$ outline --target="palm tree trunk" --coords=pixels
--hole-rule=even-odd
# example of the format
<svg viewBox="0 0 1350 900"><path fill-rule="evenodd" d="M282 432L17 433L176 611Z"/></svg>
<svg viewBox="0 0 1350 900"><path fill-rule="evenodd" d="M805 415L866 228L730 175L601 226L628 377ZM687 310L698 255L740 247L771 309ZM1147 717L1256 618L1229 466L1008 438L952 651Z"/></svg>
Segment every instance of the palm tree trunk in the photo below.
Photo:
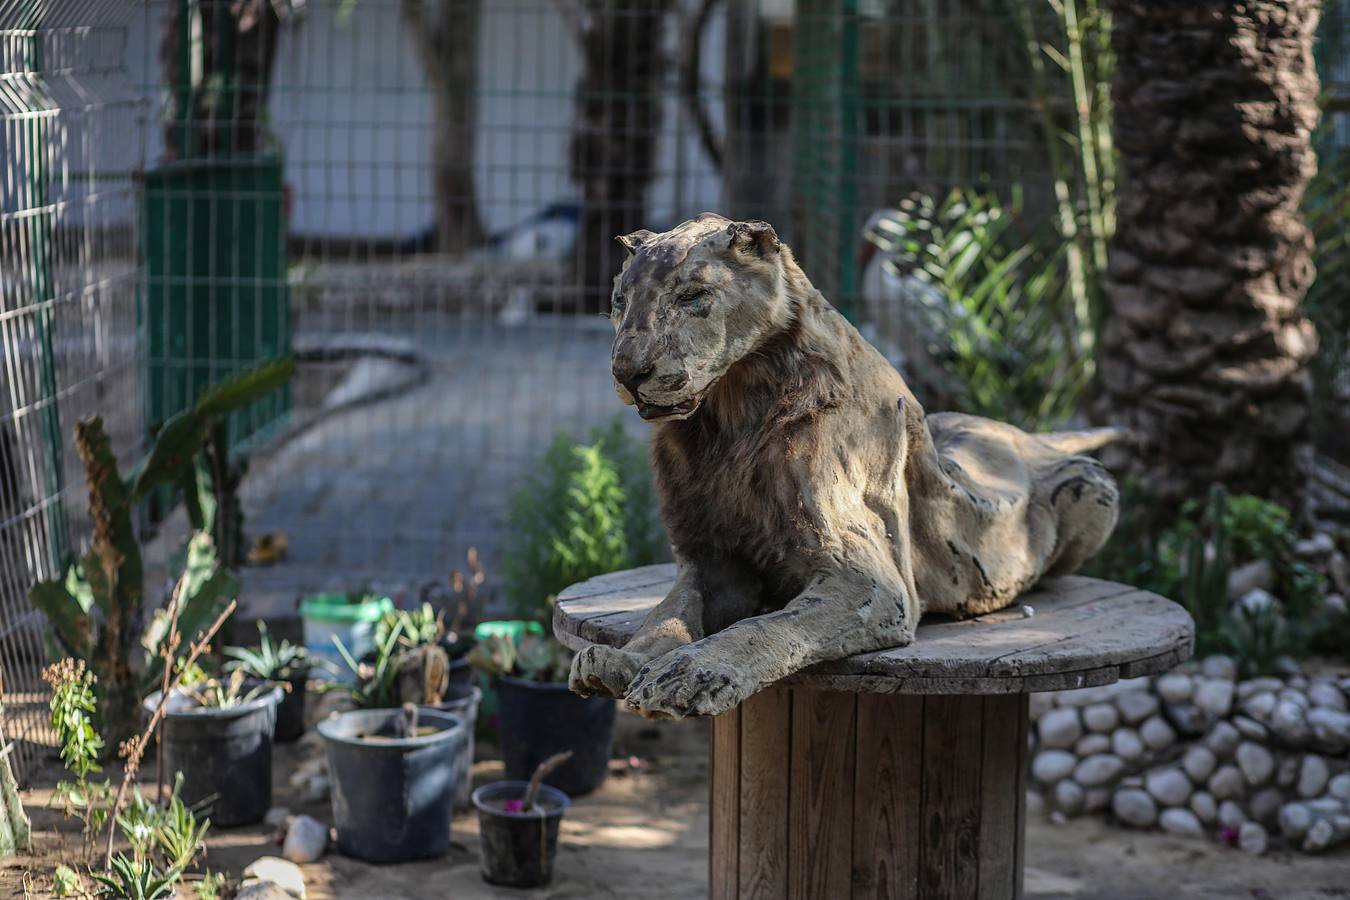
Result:
<svg viewBox="0 0 1350 900"><path fill-rule="evenodd" d="M1138 442L1107 463L1119 465L1153 491L1162 513L1216 483L1297 505L1310 454L1308 361L1316 349L1316 334L1299 305L1313 277L1310 235L1299 213L1300 200L1317 163L1309 139L1318 117L1318 81L1312 52L1319 0L1250 0L1242 5L1214 0L1116 0L1113 11L1115 137L1121 161L1117 229L1110 245L1106 316L1098 362L1097 416L1133 430Z"/></svg>

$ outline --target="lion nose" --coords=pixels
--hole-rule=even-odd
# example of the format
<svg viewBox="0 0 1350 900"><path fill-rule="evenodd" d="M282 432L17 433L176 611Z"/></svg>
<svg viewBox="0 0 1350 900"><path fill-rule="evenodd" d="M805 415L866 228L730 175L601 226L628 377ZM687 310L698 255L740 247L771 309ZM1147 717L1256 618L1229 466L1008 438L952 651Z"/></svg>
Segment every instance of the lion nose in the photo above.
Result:
<svg viewBox="0 0 1350 900"><path fill-rule="evenodd" d="M617 358L613 361L612 372L615 379L627 389L629 393L636 400L638 396L638 388L652 376L655 367L627 356Z"/></svg>

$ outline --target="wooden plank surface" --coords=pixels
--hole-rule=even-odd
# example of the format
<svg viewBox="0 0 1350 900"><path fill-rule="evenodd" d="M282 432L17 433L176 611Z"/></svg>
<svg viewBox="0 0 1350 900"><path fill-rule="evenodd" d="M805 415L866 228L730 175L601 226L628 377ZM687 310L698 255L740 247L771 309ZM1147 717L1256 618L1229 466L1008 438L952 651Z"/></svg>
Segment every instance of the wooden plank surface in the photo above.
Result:
<svg viewBox="0 0 1350 900"><path fill-rule="evenodd" d="M1028 701L1025 695L983 697L983 734L980 747L982 779L981 783L980 844L982 860L979 873L978 896L981 900L1006 900L1020 892L1023 829L1019 817L1023 809L1026 786Z"/></svg>
<svg viewBox="0 0 1350 900"><path fill-rule="evenodd" d="M712 719L710 790L710 813L709 896L715 900L733 900L739 896L739 886L741 711L739 707Z"/></svg>
<svg viewBox="0 0 1350 900"><path fill-rule="evenodd" d="M920 841L919 896L932 900L975 897L980 866L982 755L979 751L983 735L983 696L926 697L922 721L923 735L921 812L913 826L918 828Z"/></svg>
<svg viewBox="0 0 1350 900"><path fill-rule="evenodd" d="M852 864L856 705L857 696L802 688L792 692L792 719L790 757L789 820L790 841L788 896L791 900L846 897L851 890Z"/></svg>
<svg viewBox="0 0 1350 900"><path fill-rule="evenodd" d="M921 768L914 763L921 758L923 732L914 724L922 722L925 698L918 696L862 694L857 697L856 765L853 804L853 876L852 897L856 900L903 900L917 896L916 875L919 858L918 814L921 807Z"/></svg>
<svg viewBox="0 0 1350 900"><path fill-rule="evenodd" d="M924 620L910 646L870 652L813 667L793 677L791 683L830 689L934 694L1005 693L1086 687L1165 670L1188 657L1193 643L1193 623L1181 606L1156 595L1118 584L1074 575L1046 580L1008 609L964 621ZM555 634L574 650L594 641L622 647L649 612L664 596L674 578L674 565L666 564L602 576L564 590L555 607ZM1023 616L1022 605L1034 607L1035 615Z"/></svg>
<svg viewBox="0 0 1350 900"><path fill-rule="evenodd" d="M755 823L755 828L743 828L739 836L739 897L749 900L786 897L788 881L788 833L790 776L787 763L791 737L791 690L772 686L741 704L741 756L739 801L741 823Z"/></svg>

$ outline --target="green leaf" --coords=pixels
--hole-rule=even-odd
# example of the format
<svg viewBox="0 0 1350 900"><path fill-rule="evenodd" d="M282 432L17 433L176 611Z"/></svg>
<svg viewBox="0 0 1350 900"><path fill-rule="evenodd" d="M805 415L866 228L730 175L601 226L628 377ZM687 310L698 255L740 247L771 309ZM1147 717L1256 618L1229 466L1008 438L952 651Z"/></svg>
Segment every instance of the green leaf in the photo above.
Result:
<svg viewBox="0 0 1350 900"><path fill-rule="evenodd" d="M132 496L135 501L143 500L158 485L178 482L193 463L193 458L199 451L209 435L210 420L194 410L187 410L178 413L168 419L154 436L150 453L142 462L134 474Z"/></svg>
<svg viewBox="0 0 1350 900"><path fill-rule="evenodd" d="M29 591L29 597L34 607L43 613L61 641L74 653L84 658L92 656L94 648L91 622L87 614L88 610L67 588L66 583L54 580L36 583Z"/></svg>
<svg viewBox="0 0 1350 900"><path fill-rule="evenodd" d="M217 417L245 408L286 384L295 373L295 361L289 357L269 361L220 381L205 390L198 399L195 409L198 414L204 417Z"/></svg>

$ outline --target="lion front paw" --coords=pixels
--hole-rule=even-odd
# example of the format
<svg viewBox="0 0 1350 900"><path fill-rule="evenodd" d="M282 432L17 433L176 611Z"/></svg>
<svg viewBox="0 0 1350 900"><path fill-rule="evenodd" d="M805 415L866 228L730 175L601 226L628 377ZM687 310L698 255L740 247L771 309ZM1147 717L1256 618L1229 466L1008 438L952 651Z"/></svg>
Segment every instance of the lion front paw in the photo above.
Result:
<svg viewBox="0 0 1350 900"><path fill-rule="evenodd" d="M642 659L634 654L602 645L591 645L575 655L572 662L569 680L570 689L581 696L606 695L619 699L624 699L626 689L642 663Z"/></svg>
<svg viewBox="0 0 1350 900"><path fill-rule="evenodd" d="M745 675L735 667L721 660L688 648L683 648L671 652L642 667L625 691L627 707L650 719L678 719L695 715L715 716L733 708L754 691L754 685L747 684Z"/></svg>

